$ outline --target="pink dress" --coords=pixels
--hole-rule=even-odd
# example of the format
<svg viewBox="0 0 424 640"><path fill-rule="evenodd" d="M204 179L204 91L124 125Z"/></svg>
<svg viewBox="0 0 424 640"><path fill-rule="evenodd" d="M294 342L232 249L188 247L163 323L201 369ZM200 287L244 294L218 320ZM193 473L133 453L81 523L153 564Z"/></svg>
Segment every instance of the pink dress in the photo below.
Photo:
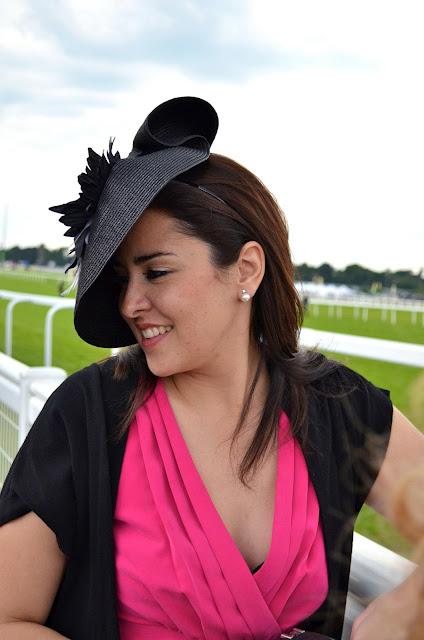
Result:
<svg viewBox="0 0 424 640"><path fill-rule="evenodd" d="M220 517L195 466L175 418L162 381L158 380L155 390L145 405L139 408L129 430L119 484L113 527L114 534L117 589L117 609L121 640L179 640L183 638L217 640L229 639L276 640L281 632L292 627L315 611L325 599L328 591L327 569L318 503L300 446L289 434L289 421L284 411L280 415L277 483L272 538L268 555L258 571L253 574Z"/></svg>

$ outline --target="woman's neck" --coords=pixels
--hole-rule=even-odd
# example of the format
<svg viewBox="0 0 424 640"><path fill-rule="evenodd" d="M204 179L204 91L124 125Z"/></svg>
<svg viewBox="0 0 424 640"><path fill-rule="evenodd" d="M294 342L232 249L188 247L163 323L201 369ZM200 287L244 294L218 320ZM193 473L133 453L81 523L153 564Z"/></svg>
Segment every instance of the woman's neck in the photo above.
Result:
<svg viewBox="0 0 424 640"><path fill-rule="evenodd" d="M197 416L213 417L214 421L217 417L224 416L227 420L238 419L252 383L258 366L260 362L260 353L257 345L252 345L245 357L229 363L224 374L214 375L196 371L178 374L161 379L168 394L177 402L188 410L192 410ZM263 361L253 395L251 405L251 412L260 412L265 402L269 386L269 379L265 364Z"/></svg>

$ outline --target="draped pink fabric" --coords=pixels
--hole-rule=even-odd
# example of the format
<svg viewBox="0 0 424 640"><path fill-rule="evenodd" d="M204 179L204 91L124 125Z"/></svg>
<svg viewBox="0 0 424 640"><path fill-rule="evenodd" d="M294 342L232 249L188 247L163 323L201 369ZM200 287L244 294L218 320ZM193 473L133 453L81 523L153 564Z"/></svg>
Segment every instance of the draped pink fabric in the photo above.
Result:
<svg viewBox="0 0 424 640"><path fill-rule="evenodd" d="M113 527L117 584L117 610L122 640L152 639L171 640L184 638L213 640L240 639L273 640L317 609L324 600L328 592L327 570L318 503L300 446L290 435L288 418L282 410L280 417L277 484L271 546L263 565L253 574L220 517L195 466L173 413L163 383L159 380L153 394L144 406L139 408L129 430L119 484Z"/></svg>

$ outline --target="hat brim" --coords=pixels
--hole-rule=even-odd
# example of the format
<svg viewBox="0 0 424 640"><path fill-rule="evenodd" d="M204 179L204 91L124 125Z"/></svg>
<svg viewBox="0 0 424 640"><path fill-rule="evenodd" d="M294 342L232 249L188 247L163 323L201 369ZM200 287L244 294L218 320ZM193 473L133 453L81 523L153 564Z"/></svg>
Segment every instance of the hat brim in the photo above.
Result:
<svg viewBox="0 0 424 640"><path fill-rule="evenodd" d="M96 287L93 287L111 257L154 198L169 182L180 174L206 160L209 155L209 147L205 141L203 148L178 147L160 150L138 158L126 159L115 166L105 185L90 232L90 236L80 268L74 320L75 329L81 338L87 342L96 346L124 346L131 343L127 330L116 332L121 323L114 313L106 313L100 302L101 292L105 293L105 299L111 301L107 289L103 290L101 283ZM81 304L86 296L90 290L90 304Z"/></svg>
<svg viewBox="0 0 424 640"><path fill-rule="evenodd" d="M79 264L78 285L74 317L75 328L80 337L90 344L102 347L115 347L133 344L136 339L119 314L116 291L115 298L112 294L110 273L106 267L119 246L157 194L174 178L205 161L209 157L211 145L218 127L218 117L211 104L201 99L193 97L182 97L169 100L155 108L146 119L135 136L132 150L128 157L115 163L112 167L102 191L93 218L83 256Z"/></svg>
<svg viewBox="0 0 424 640"><path fill-rule="evenodd" d="M119 289L113 284L111 264L110 260L90 288L89 293L81 298L75 318L75 328L82 339L93 346L110 348L127 346L138 342L119 312L118 304L119 298Z"/></svg>

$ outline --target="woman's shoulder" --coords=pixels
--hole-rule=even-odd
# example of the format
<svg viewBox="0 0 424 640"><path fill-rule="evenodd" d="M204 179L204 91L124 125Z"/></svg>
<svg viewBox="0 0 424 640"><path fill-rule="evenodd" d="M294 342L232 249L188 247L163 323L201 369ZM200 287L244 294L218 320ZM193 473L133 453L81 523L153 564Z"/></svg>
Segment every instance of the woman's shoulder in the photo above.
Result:
<svg viewBox="0 0 424 640"><path fill-rule="evenodd" d="M38 422L43 418L50 417L50 420L55 421L61 416L65 417L70 416L75 420L85 412L89 405L96 405L103 396L102 387L102 377L112 376L111 365L94 362L68 375L54 390L49 396L43 405Z"/></svg>
<svg viewBox="0 0 424 640"><path fill-rule="evenodd" d="M326 394L344 397L352 394L358 398L365 397L372 391L376 389L385 393L387 396L391 392L378 386L369 379L354 369L340 361L334 360L327 357L321 353L316 353L314 359L314 366L316 373L316 378L311 382L310 386L312 390Z"/></svg>
<svg viewBox="0 0 424 640"><path fill-rule="evenodd" d="M99 377L98 366L96 362L89 365L69 374L56 388L51 394L47 400L44 406L57 405L65 406L69 405L73 405L81 400L81 395L85 395L98 384Z"/></svg>
<svg viewBox="0 0 424 640"><path fill-rule="evenodd" d="M111 356L102 360L94 362L72 373L59 385L55 391L56 396L64 395L72 391L78 392L78 390L86 392L99 386L118 387L124 388L132 386L136 380L135 376L130 372L124 377L120 377L116 376L116 364L117 360L116 356Z"/></svg>
<svg viewBox="0 0 424 640"><path fill-rule="evenodd" d="M329 367L327 373L325 373L311 385L311 396L315 413L319 422L327 424L338 438L345 435L359 446L363 445L365 438L373 435L382 435L385 442L390 434L393 412L393 406L390 394L390 390L379 386L357 371L341 362L337 362L335 366Z"/></svg>

